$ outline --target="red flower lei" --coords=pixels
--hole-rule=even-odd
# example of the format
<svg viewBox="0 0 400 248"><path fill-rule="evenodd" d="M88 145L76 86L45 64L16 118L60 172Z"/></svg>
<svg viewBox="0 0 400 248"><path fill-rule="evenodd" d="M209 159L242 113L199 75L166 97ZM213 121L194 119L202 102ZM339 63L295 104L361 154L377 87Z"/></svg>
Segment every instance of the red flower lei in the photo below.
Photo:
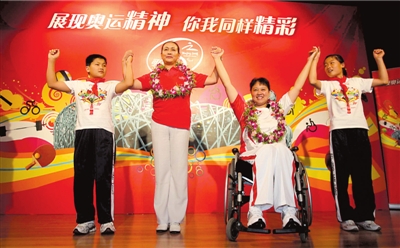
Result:
<svg viewBox="0 0 400 248"><path fill-rule="evenodd" d="M286 132L285 122L285 118L283 114L283 110L277 102L269 99L266 104L269 105L273 115L278 123L276 129L269 133L262 132L258 124L258 119L257 110L252 100L247 102L247 106L243 115L244 115L247 130L251 135L253 139L260 143L270 144L281 141Z"/></svg>
<svg viewBox="0 0 400 248"><path fill-rule="evenodd" d="M190 94L192 89L195 87L196 83L195 76L193 72L185 65L183 63L177 62L175 66L183 73L186 79L183 85L177 85L169 90L165 90L160 83L159 77L160 71L167 70L163 64L159 63L150 74L151 81L152 83L152 87L151 92L155 98L159 98L166 99L174 98L180 96L185 96Z"/></svg>

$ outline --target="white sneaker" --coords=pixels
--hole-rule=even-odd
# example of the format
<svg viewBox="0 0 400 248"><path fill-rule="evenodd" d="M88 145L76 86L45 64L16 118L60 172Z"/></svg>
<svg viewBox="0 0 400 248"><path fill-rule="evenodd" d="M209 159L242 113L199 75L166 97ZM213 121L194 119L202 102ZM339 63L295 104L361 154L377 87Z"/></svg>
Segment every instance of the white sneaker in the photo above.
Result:
<svg viewBox="0 0 400 248"><path fill-rule="evenodd" d="M168 231L169 227L169 225L167 224L159 224L156 229L156 232L159 233L163 233L167 231Z"/></svg>
<svg viewBox="0 0 400 248"><path fill-rule="evenodd" d="M365 230L372 231L377 231L381 230L381 227L374 222L375 221L369 220L365 220L367 221L360 222L356 222L356 224L360 227Z"/></svg>
<svg viewBox="0 0 400 248"><path fill-rule="evenodd" d="M257 229L263 229L266 227L266 223L264 217L263 219L263 214L260 208L259 208L255 206L251 206L248 213L248 225L247 223L248 228Z"/></svg>
<svg viewBox="0 0 400 248"><path fill-rule="evenodd" d="M172 223L169 228L170 233L175 234L179 234L181 231L180 224L178 223Z"/></svg>
<svg viewBox="0 0 400 248"><path fill-rule="evenodd" d="M116 230L114 226L113 222L109 222L107 223L101 224L100 229L101 234L114 234Z"/></svg>
<svg viewBox="0 0 400 248"><path fill-rule="evenodd" d="M301 226L301 222L299 220L296 215L297 213L297 209L293 207L288 206L284 206L281 214L282 222L282 226L284 229L288 229L295 228ZM293 219L292 220L292 221L289 220Z"/></svg>
<svg viewBox="0 0 400 248"><path fill-rule="evenodd" d="M342 229L346 231L354 232L358 232L359 230L359 229L353 220L347 220L340 223L341 230Z"/></svg>
<svg viewBox="0 0 400 248"><path fill-rule="evenodd" d="M96 231L96 227L95 226L94 221L89 221L87 222L78 224L74 229L73 232L76 235L84 235L95 232Z"/></svg>

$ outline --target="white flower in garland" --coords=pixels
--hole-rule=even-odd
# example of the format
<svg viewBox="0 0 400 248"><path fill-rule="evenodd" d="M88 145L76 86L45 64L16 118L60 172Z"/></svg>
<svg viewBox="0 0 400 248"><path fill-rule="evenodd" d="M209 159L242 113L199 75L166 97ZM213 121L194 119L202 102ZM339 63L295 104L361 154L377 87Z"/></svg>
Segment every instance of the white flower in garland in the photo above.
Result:
<svg viewBox="0 0 400 248"><path fill-rule="evenodd" d="M269 133L261 132L258 122L258 117L257 113L258 111L255 106L252 100L248 101L244 114L243 114L245 119L246 127L248 131L251 135L254 140L260 143L270 144L281 141L286 131L285 122L285 118L283 114L283 110L277 102L269 99L267 103L267 107L269 105L273 115L278 123L276 129Z"/></svg>

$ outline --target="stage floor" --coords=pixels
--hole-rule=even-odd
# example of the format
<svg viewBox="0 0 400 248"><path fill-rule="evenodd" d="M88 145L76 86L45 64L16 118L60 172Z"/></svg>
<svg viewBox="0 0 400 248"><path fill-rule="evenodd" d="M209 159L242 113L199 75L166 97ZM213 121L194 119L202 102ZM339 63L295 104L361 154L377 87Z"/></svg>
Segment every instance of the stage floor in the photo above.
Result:
<svg viewBox="0 0 400 248"><path fill-rule="evenodd" d="M210 213L188 214L182 226L182 234L172 234L168 233L156 234L156 218L154 214L121 215L115 215L116 234L109 236L100 235L98 224L96 233L84 236L73 236L72 231L75 226L75 215L0 215L0 247L97 247L175 247L200 247L204 248L221 247L277 247L281 248L306 247L400 247L400 211L376 211L376 222L382 226L382 230L378 232L361 231L356 233L341 231L334 212L314 212L307 243L302 243L298 234L261 234L240 232L236 242L229 241L226 236L224 217L222 213ZM266 213L267 228L272 229L281 228L280 214L274 213ZM246 217L243 223L246 224Z"/></svg>

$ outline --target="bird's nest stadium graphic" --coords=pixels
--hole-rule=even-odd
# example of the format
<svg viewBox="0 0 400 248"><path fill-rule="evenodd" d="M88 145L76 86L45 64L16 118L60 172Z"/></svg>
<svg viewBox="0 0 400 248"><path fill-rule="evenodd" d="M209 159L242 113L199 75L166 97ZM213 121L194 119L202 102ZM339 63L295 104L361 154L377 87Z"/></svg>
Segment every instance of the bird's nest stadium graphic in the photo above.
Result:
<svg viewBox="0 0 400 248"><path fill-rule="evenodd" d="M112 117L115 128L115 137L117 147L129 148L146 151L150 152L152 147L151 133L152 97L151 93L142 93L127 91L120 96L115 97L113 100ZM192 118L190 133L190 137L188 146L200 151L222 147L239 145L240 141L240 127L233 113L232 109L225 107L207 103L191 102ZM63 109L56 118L54 130L54 145L55 149L70 148L74 147L76 119L76 114L75 103L72 103Z"/></svg>

